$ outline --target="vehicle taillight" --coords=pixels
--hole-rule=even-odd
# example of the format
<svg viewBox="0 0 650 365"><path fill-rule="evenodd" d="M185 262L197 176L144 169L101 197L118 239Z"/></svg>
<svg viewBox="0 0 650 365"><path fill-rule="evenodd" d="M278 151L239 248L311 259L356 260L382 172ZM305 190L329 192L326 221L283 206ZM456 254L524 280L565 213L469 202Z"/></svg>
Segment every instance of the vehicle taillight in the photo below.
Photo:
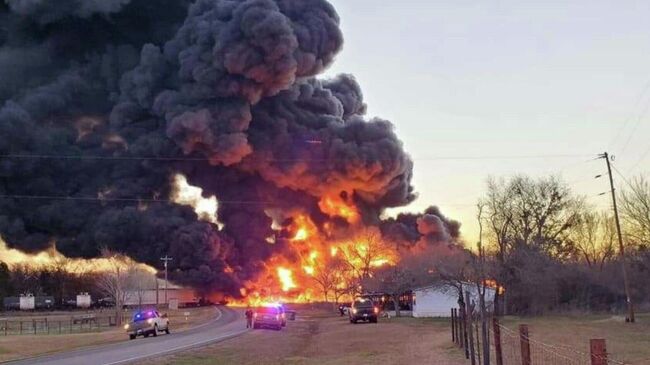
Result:
<svg viewBox="0 0 650 365"><path fill-rule="evenodd" d="M378 307L374 307L374 313L377 314L379 313L379 308Z"/></svg>

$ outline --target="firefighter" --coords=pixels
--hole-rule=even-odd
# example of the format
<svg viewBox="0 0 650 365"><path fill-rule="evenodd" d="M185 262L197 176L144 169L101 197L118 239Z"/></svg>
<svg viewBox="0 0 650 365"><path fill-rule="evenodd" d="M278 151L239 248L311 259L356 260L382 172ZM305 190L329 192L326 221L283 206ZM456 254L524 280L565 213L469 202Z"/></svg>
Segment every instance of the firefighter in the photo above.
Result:
<svg viewBox="0 0 650 365"><path fill-rule="evenodd" d="M246 312L245 311L246 321L247 323L246 328L251 328L253 327L252 323L253 319L253 311L250 306L248 306Z"/></svg>

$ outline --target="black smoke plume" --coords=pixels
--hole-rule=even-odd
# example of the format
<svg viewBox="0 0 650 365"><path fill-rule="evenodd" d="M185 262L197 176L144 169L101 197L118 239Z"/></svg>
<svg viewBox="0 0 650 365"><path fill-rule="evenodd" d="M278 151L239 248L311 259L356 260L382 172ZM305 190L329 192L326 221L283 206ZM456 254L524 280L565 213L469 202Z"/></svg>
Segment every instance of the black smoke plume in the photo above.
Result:
<svg viewBox="0 0 650 365"><path fill-rule="evenodd" d="M160 255L172 254L172 278L207 291L216 290L234 294L260 271L266 258L284 249L282 240L275 240L270 211L306 211L316 223L331 219L317 209L322 196L337 196L357 206L365 223L376 224L385 208L407 205L415 198L411 184L412 164L389 121L364 118L366 108L360 87L350 74L327 80L314 78L331 64L343 45L339 16L326 0L31 0L1 0L0 9L0 234L10 246L32 253L54 245L67 256L94 257L105 246L157 267ZM199 220L192 208L170 202L175 174L180 174L220 201L218 215L221 226ZM410 216L406 235L414 228Z"/></svg>

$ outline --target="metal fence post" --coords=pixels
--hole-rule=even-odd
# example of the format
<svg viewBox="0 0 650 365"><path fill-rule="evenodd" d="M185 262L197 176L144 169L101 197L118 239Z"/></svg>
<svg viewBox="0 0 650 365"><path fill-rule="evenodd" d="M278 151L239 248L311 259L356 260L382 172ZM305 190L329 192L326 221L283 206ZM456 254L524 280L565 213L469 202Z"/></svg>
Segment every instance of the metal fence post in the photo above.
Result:
<svg viewBox="0 0 650 365"><path fill-rule="evenodd" d="M606 339L590 339L591 365L607 365L608 363L606 345Z"/></svg>
<svg viewBox="0 0 650 365"><path fill-rule="evenodd" d="M531 357L529 337L529 332L528 325L522 323L519 327L520 338L521 348L521 355L522 365L531 365Z"/></svg>

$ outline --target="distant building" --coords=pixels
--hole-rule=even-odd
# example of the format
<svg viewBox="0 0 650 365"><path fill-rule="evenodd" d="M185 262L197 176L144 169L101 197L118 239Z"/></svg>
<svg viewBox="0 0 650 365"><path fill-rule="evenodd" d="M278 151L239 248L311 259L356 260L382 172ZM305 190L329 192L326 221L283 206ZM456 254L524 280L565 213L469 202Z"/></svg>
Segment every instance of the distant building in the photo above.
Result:
<svg viewBox="0 0 650 365"><path fill-rule="evenodd" d="M432 285L414 289L412 299L413 303L412 308L413 317L451 317L450 309L459 307L458 301L459 294L456 288L437 285ZM496 291L494 288L486 287L485 297L487 309L492 311ZM479 296L476 284L465 283L463 290L470 292L471 300L479 304Z"/></svg>
<svg viewBox="0 0 650 365"><path fill-rule="evenodd" d="M187 306L193 306L199 304L199 298L193 289L180 286L168 281L165 286L165 280L155 277L150 280L144 280L135 288L127 289L126 296L125 305L129 307L136 307L140 305L167 305L171 302L177 301L180 307ZM165 287L167 287L166 293L165 297Z"/></svg>

